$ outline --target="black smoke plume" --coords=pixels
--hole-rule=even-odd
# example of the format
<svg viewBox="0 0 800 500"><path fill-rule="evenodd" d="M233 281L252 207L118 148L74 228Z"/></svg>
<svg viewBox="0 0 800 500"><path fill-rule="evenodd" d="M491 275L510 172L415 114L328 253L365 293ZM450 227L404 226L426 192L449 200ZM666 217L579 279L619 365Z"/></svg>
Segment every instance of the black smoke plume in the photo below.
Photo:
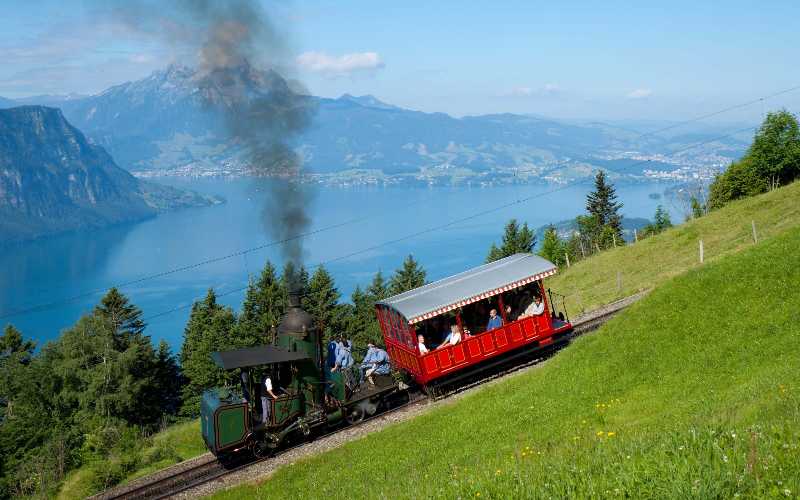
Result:
<svg viewBox="0 0 800 500"><path fill-rule="evenodd" d="M287 35L279 30L257 0L179 0L167 2L156 2L151 0L119 1L98 3L98 12L123 23L128 27L166 42L179 54L189 54L198 70L196 77L199 93L205 105L221 113L234 144L241 149L241 158L253 176L270 178L265 184L268 188L262 216L265 228L274 238L281 240L283 256L297 267L302 264L303 252L302 238L297 237L310 227L309 196L302 183L302 159L292 147L293 142L310 124L314 112L312 101L299 83L292 81L292 88L278 72L286 73L290 69ZM256 65L266 70L255 69Z"/></svg>

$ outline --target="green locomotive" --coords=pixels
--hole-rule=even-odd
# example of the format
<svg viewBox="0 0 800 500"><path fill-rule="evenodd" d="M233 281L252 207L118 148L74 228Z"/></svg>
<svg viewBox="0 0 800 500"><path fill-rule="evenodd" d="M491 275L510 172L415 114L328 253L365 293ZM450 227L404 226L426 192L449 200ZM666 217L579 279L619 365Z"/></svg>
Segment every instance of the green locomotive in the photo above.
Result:
<svg viewBox="0 0 800 500"><path fill-rule="evenodd" d="M403 388L390 376L375 377L375 385L362 384L358 385L351 381L357 377L339 371L331 373L325 366L321 335L314 326L313 318L299 306L299 296L291 295L290 305L279 326L273 343L254 347L213 353L212 358L221 369L228 371L240 370L241 383L239 387L214 388L204 392L201 402L201 425L202 435L208 449L218 457L225 458L248 450L256 456L263 456L280 447L289 435L309 436L317 430L347 422L353 423L375 413ZM275 399L266 390L264 381L269 376ZM266 419L263 405L266 405Z"/></svg>

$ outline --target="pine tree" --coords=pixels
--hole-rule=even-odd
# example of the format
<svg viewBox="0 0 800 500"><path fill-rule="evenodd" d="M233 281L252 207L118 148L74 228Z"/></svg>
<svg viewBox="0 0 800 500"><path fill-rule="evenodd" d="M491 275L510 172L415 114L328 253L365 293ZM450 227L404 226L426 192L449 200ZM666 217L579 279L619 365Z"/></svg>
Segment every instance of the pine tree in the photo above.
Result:
<svg viewBox="0 0 800 500"><path fill-rule="evenodd" d="M505 227L500 248L493 243L487 256L486 262L492 262L507 257L516 253L531 253L536 243L536 237L534 232L525 223L520 227L516 219L511 219Z"/></svg>
<svg viewBox="0 0 800 500"><path fill-rule="evenodd" d="M656 210L654 217L654 223L658 232L661 232L673 226L668 212L660 205L659 205Z"/></svg>
<svg viewBox="0 0 800 500"><path fill-rule="evenodd" d="M0 338L0 424L4 421L13 398L17 395L20 384L22 380L21 369L29 365L32 359L35 347L35 342L24 340L22 333L9 323L5 328Z"/></svg>
<svg viewBox="0 0 800 500"><path fill-rule="evenodd" d="M145 329L146 325L142 319L142 311L136 306L130 303L129 299L116 288L111 288L107 294L102 298L100 303L95 307L95 314L105 318L109 323L111 327L114 340L118 347L123 348L131 342L133 338L142 335Z"/></svg>
<svg viewBox="0 0 800 500"><path fill-rule="evenodd" d="M402 267L396 270L390 281L389 294L394 295L425 285L426 272L410 254L404 261Z"/></svg>
<svg viewBox="0 0 800 500"><path fill-rule="evenodd" d="M382 300L388 297L389 292L387 284L385 280L381 271L378 271L374 277L368 289L367 288L367 293L370 297L376 301ZM424 276L423 279L424 282Z"/></svg>
<svg viewBox="0 0 800 500"><path fill-rule="evenodd" d="M184 334L184 341L181 351L181 367L187 382L182 391L182 400L181 415L194 416L199 413L200 396L205 389L224 384L232 377L219 369L210 358L212 352L228 349L235 346L232 340L236 319L231 309L218 304L213 289L209 289L205 299L194 304Z"/></svg>
<svg viewBox="0 0 800 500"><path fill-rule="evenodd" d="M578 218L578 224L582 235L590 240L593 247L596 243L600 248L609 248L615 244L620 245L624 244L622 229L622 215L618 212L624 204L616 202L617 197L614 186L607 182L604 171L599 170L595 178L595 190L587 195L587 202L586 207L589 218Z"/></svg>
<svg viewBox="0 0 800 500"><path fill-rule="evenodd" d="M250 284L247 290L241 314L239 315L234 345L241 347L252 346L265 343L270 339L272 330L277 327L284 312L287 300L285 288L282 281L277 277L275 268L271 263L267 262L257 281Z"/></svg>
<svg viewBox="0 0 800 500"><path fill-rule="evenodd" d="M184 381L176 358L173 354L167 342L162 339L159 344L155 368L154 377L157 383L156 395L156 399L159 403L163 412L170 415L176 415L180 407L180 398L182 386Z"/></svg>
<svg viewBox="0 0 800 500"><path fill-rule="evenodd" d="M304 301L304 307L308 313L312 315L319 331L324 333L326 338L330 338L330 332L325 334L326 331L336 327L336 321L338 302L341 296L337 289L331 276L323 266L319 266L309 282L308 293Z"/></svg>
<svg viewBox="0 0 800 500"><path fill-rule="evenodd" d="M545 231L541 249L538 254L544 258L559 266L566 264L565 259L566 245L560 238L554 226L550 224Z"/></svg>
<svg viewBox="0 0 800 500"><path fill-rule="evenodd" d="M698 218L702 217L705 213L705 208L696 197L692 196L690 201L691 205L692 217L694 218Z"/></svg>

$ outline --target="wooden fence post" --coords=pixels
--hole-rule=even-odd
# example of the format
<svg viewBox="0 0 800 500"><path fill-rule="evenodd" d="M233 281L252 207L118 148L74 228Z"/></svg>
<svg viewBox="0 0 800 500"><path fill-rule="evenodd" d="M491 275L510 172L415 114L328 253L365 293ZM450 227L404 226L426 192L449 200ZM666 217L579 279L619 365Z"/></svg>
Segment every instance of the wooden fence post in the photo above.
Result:
<svg viewBox="0 0 800 500"><path fill-rule="evenodd" d="M616 239L615 234L612 233L613 242L613 246L616 248L617 247L617 243Z"/></svg>
<svg viewBox="0 0 800 500"><path fill-rule="evenodd" d="M570 261L568 252L565 252L565 256L568 269L570 266Z"/></svg>
<svg viewBox="0 0 800 500"><path fill-rule="evenodd" d="M638 233L636 228L634 228L634 232L635 242L638 242Z"/></svg>
<svg viewBox="0 0 800 500"><path fill-rule="evenodd" d="M754 241L754 243L757 243L758 241L756 228L755 221L753 220L751 221L752 227L752 233Z"/></svg>
<svg viewBox="0 0 800 500"><path fill-rule="evenodd" d="M586 259L586 255L583 244L582 239L579 239L579 242L582 255L582 258Z"/></svg>
<svg viewBox="0 0 800 500"><path fill-rule="evenodd" d="M600 248L598 243L596 242L595 241L595 246L598 254L599 252L600 254Z"/></svg>
<svg viewBox="0 0 800 500"><path fill-rule="evenodd" d="M701 239L699 242L699 259L701 264L703 263L704 259L704 249L703 242Z"/></svg>

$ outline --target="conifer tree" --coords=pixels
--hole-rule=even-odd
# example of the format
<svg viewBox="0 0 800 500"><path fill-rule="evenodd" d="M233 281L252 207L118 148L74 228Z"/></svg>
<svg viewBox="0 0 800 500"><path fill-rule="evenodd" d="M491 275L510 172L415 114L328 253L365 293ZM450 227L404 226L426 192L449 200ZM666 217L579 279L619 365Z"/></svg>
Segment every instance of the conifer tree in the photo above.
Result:
<svg viewBox="0 0 800 500"><path fill-rule="evenodd" d="M368 295L375 301L379 301L387 298L389 290L386 282L381 271L378 271L374 277L370 285L367 290ZM424 276L423 279L424 282Z"/></svg>
<svg viewBox="0 0 800 500"><path fill-rule="evenodd" d="M326 339L330 337L330 332L325 332L336 327L336 321L338 302L341 295L338 291L335 285L332 277L323 266L319 266L310 280L307 294L304 301L304 307L308 313L312 315L319 331L324 333Z"/></svg>
<svg viewBox="0 0 800 500"><path fill-rule="evenodd" d="M654 217L654 223L659 233L673 226L668 212L660 205L659 205L656 210Z"/></svg>
<svg viewBox="0 0 800 500"><path fill-rule="evenodd" d="M111 288L107 294L102 298L100 303L95 307L95 314L106 319L111 327L115 343L122 348L128 345L134 337L142 335L145 329L146 325L142 319L142 311L136 306L129 301L129 299L116 288Z"/></svg>
<svg viewBox="0 0 800 500"><path fill-rule="evenodd" d="M550 224L545 231L541 249L538 254L544 258L559 266L565 265L565 259L566 245L560 238L554 226Z"/></svg>
<svg viewBox="0 0 800 500"><path fill-rule="evenodd" d="M274 266L268 260L257 281L249 283L241 313L238 320L235 345L242 347L266 343L271 337L272 330L277 327L285 310L286 302L286 292L281 279L277 277Z"/></svg>
<svg viewBox="0 0 800 500"><path fill-rule="evenodd" d="M390 281L389 292L392 296L418 287L425 284L426 272L410 254L404 261L402 267L396 270Z"/></svg>
<svg viewBox="0 0 800 500"><path fill-rule="evenodd" d="M588 216L580 216L576 219L578 224L581 235L592 248L596 245L602 248L609 248L615 244L620 245L624 244L622 229L622 216L619 212L623 204L616 201L617 197L614 186L607 182L604 171L599 170L595 178L595 189L587 195L586 207Z"/></svg>
<svg viewBox="0 0 800 500"><path fill-rule="evenodd" d="M234 346L231 340L236 323L236 319L231 309L218 304L213 289L209 289L205 299L194 304L184 334L184 341L181 352L181 366L187 382L182 391L182 400L181 415L194 416L199 413L200 396L205 389L223 384L231 378L212 362L211 352L228 349Z"/></svg>
<svg viewBox="0 0 800 500"><path fill-rule="evenodd" d="M505 226L504 233L500 247L498 247L493 243L487 256L486 262L492 262L507 257L516 253L531 253L536 243L536 237L534 233L525 222L520 228L517 219L511 219Z"/></svg>

